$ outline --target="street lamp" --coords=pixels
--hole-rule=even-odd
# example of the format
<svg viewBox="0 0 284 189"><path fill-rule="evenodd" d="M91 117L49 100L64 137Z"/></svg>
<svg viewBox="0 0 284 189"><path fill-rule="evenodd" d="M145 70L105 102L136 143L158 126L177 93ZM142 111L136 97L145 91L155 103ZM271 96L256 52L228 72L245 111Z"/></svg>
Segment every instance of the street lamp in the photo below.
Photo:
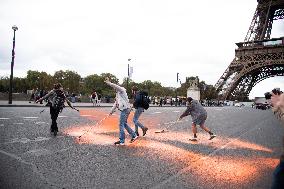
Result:
<svg viewBox="0 0 284 189"><path fill-rule="evenodd" d="M177 85L176 88L176 95L175 106L177 106ZM177 82L178 84L179 77L179 73L177 73Z"/></svg>
<svg viewBox="0 0 284 189"><path fill-rule="evenodd" d="M15 54L14 50L15 46L15 31L19 29L18 28L16 25L12 26L13 32L14 30L13 43L12 55L11 70L10 80L9 95L9 102L7 103L12 104L12 89L13 87L12 82L13 84L12 80L13 82L13 72L14 62Z"/></svg>

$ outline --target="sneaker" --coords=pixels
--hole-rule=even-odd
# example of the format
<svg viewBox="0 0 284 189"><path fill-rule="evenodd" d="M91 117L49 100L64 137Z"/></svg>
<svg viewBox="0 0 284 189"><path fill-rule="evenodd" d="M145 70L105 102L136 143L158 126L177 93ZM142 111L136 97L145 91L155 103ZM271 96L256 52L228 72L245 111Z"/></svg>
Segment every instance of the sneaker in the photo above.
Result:
<svg viewBox="0 0 284 189"><path fill-rule="evenodd" d="M197 141L197 138L191 138L188 140L195 142Z"/></svg>
<svg viewBox="0 0 284 189"><path fill-rule="evenodd" d="M210 135L209 141L210 140L211 140L217 136L214 134Z"/></svg>
<svg viewBox="0 0 284 189"><path fill-rule="evenodd" d="M145 136L148 129L149 128L145 127L141 130L143 131L143 136Z"/></svg>
<svg viewBox="0 0 284 189"><path fill-rule="evenodd" d="M126 144L119 141L118 141L113 144L118 145L124 145Z"/></svg>
<svg viewBox="0 0 284 189"><path fill-rule="evenodd" d="M132 143L139 137L137 136L136 136L130 140L130 143Z"/></svg>
<svg viewBox="0 0 284 189"><path fill-rule="evenodd" d="M135 131L136 135L139 136L139 132L137 131Z"/></svg>

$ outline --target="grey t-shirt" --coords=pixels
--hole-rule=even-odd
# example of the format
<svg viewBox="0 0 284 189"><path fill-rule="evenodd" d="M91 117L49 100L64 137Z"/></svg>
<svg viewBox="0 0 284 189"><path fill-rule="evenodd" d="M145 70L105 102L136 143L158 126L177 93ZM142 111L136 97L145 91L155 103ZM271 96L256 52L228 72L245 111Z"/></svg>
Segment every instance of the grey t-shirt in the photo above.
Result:
<svg viewBox="0 0 284 189"><path fill-rule="evenodd" d="M187 108L184 113L180 116L181 118L186 116L191 115L192 119L192 122L195 122L201 118L205 118L206 120L207 114L207 113L203 106L196 100L192 100L187 106Z"/></svg>

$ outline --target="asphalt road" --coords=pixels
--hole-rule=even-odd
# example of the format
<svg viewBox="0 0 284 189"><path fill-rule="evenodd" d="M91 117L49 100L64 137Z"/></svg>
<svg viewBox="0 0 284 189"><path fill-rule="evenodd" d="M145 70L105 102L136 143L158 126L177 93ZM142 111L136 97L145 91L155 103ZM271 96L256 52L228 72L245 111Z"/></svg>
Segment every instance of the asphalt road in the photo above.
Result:
<svg viewBox="0 0 284 189"><path fill-rule="evenodd" d="M270 187L272 179L272 173L279 160L281 152L283 129L270 110L265 111L248 108L226 107L213 107L205 108L208 112L207 126L218 136L212 140L208 140L209 135L199 128L198 143L187 140L192 136L190 127L192 118L186 117L180 122L174 124L175 119L186 109L182 107L153 107L143 113L140 121L149 128L147 135L139 138L133 143L129 143L130 138L127 134L126 146L116 146L112 143L118 140L118 115L114 115L104 120L100 125L96 124L108 114L110 107L100 108L80 108L80 113L67 108L61 113L58 122L60 133L56 138L49 133L50 117L48 108L20 107L0 107L0 188L25 188L29 189L34 188L195 188L249 188L265 189ZM161 133L154 133L158 130L164 129L168 127L169 132ZM79 141L77 137L87 132ZM133 123L130 116L129 122Z"/></svg>

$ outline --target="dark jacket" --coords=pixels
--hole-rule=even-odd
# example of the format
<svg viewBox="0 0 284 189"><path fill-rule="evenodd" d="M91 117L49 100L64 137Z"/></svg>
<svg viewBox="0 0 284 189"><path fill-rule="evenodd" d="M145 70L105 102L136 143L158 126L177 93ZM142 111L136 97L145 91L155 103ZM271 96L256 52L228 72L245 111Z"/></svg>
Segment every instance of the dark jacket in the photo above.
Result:
<svg viewBox="0 0 284 189"><path fill-rule="evenodd" d="M143 98L145 98L145 96L148 96L148 93L143 91L141 91L137 92L134 96L134 99L133 106L136 110L138 107L143 107L141 108L145 107L143 105Z"/></svg>

